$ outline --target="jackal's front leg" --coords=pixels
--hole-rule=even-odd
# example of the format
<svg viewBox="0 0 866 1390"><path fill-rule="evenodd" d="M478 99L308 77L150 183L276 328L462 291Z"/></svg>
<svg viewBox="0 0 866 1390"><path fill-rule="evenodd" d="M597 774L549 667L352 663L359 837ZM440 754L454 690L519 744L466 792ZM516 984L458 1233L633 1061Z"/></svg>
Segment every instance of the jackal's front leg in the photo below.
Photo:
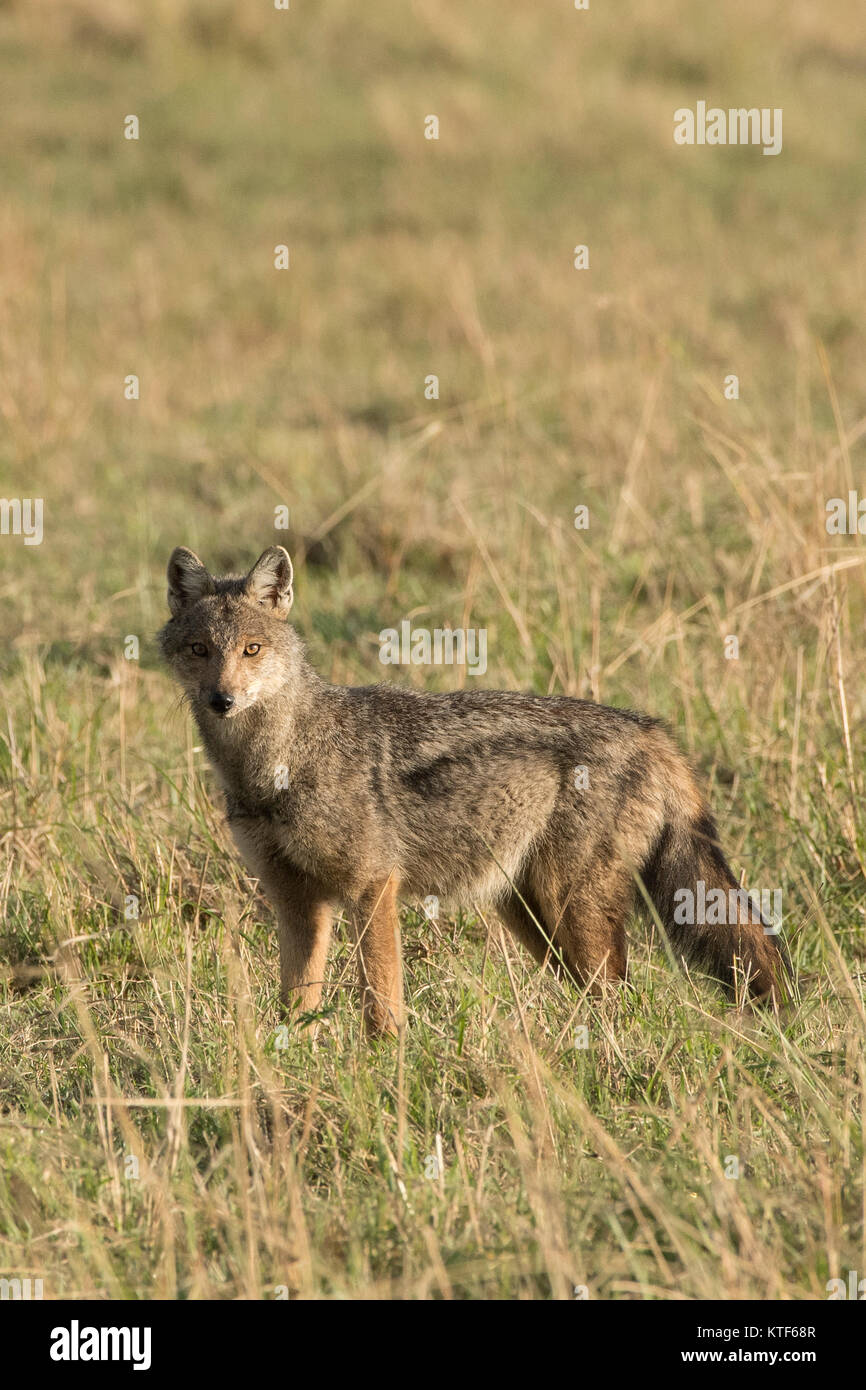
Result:
<svg viewBox="0 0 866 1390"><path fill-rule="evenodd" d="M276 911L280 952L281 1000L287 1011L294 1013L315 1010L320 1004L335 909L323 887L308 875L295 868L282 857L274 840L253 818L229 815L229 821L233 836L250 871L257 876L264 893Z"/></svg>
<svg viewBox="0 0 866 1390"><path fill-rule="evenodd" d="M296 904L278 906L278 926L280 953L281 1001L288 1013L305 1012L317 1009L321 1001L327 957L333 921L332 907L327 901L304 905L300 911Z"/></svg>
<svg viewBox="0 0 866 1390"><path fill-rule="evenodd" d="M404 1019L396 876L392 874L388 879L372 885L362 897L351 916L356 942L362 1008L366 1029L373 1034L396 1034Z"/></svg>
<svg viewBox="0 0 866 1390"><path fill-rule="evenodd" d="M287 1012L294 1014L316 1010L320 1005L334 915L333 905L309 879L287 867L270 870L263 884L276 909L280 955L281 1001Z"/></svg>

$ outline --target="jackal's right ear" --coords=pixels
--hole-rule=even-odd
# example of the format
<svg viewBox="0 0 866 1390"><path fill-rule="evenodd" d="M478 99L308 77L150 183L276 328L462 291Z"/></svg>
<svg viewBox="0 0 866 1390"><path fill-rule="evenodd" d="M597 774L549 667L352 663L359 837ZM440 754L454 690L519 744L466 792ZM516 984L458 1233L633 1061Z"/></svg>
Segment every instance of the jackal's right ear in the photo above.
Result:
<svg viewBox="0 0 866 1390"><path fill-rule="evenodd" d="M177 617L185 607L195 602L206 594L213 592L213 582L205 567L195 553L185 547L177 547L172 553L167 568L168 590L168 605L173 616Z"/></svg>

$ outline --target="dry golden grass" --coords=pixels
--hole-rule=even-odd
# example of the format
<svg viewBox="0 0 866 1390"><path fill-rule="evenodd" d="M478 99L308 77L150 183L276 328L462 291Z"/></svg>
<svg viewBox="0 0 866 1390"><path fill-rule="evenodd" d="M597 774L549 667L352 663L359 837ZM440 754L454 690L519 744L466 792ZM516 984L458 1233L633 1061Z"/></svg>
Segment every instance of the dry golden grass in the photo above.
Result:
<svg viewBox="0 0 866 1390"><path fill-rule="evenodd" d="M684 0L590 8L443 3L295 6L287 13L211 1L48 0L0 6L0 68L6 100L0 275L0 439L4 495L45 499L43 545L1 536L3 916L0 997L0 1274L43 1277L46 1297L570 1297L580 1285L594 1298L825 1298L828 1278L865 1268L863 1158L864 735L866 554L862 537L827 535L825 500L865 486L863 6L728 1L699 13ZM359 1036L347 942L338 944L322 1040L280 1035L271 913L235 860L204 761L153 650L170 547L189 543L214 566L243 567L273 540L274 507L289 506L298 567L296 620L322 673L341 683L380 680L377 632L401 620L488 628L490 686L569 692L667 717L702 769L727 842L749 885L780 886L803 1002L779 1023L736 1015L699 982L676 976L636 926L630 992L603 1008L543 978L476 912L429 927L406 905L405 948L412 1020L403 1048L365 1050ZM784 108L784 152L675 147L673 110L702 100ZM444 689L459 673L409 670L396 677ZM291 270L273 270L273 247L290 245ZM575 244L590 245L590 270L572 269ZM440 116L439 143L422 139L426 114ZM140 141L122 139L126 114L140 116ZM140 401L123 399L127 373L141 377ZM590 506L589 531L573 529L576 505ZM724 399L726 374L739 375L740 400ZM126 636L140 637L141 660L124 659ZM427 374L440 376L440 400L424 398Z"/></svg>

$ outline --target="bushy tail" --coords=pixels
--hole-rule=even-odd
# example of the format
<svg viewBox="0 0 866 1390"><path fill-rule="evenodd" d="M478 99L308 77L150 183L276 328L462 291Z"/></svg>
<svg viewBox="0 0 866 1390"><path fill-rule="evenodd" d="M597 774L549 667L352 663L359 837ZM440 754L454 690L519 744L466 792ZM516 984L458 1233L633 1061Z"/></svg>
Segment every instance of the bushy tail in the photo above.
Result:
<svg viewBox="0 0 866 1390"><path fill-rule="evenodd" d="M759 905L740 888L719 844L715 825L710 812L704 808L696 818L681 810L672 812L643 868L641 878L667 933L673 952L723 984L731 994L749 994L752 998L779 1002L787 996L786 984L791 975L790 959L781 935L773 934L773 923L761 916Z"/></svg>

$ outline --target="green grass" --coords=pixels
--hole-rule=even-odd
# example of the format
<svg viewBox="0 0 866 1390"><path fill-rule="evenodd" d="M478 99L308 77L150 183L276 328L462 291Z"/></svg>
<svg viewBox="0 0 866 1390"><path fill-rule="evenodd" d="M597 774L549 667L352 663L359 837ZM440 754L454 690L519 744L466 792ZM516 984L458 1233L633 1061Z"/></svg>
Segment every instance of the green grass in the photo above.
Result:
<svg viewBox="0 0 866 1390"><path fill-rule="evenodd" d="M166 0L151 9L116 0L0 4L5 139L0 154L0 458L3 496L45 498L44 544L0 536L2 923L0 927L0 1275L43 1277L46 1298L571 1297L579 1284L594 1298L825 1298L827 1279L866 1269L863 1186L866 621L863 538L827 536L824 502L865 484L863 12L850 0L821 15L805 0L594 7L419 4L251 6ZM736 1014L701 982L674 972L638 922L632 930L631 985L617 1002L596 1003L542 976L477 908L430 925L406 904L404 950L411 1021L402 1044L367 1048L359 1032L349 939L338 932L320 1035L280 1032L273 914L235 858L211 775L151 641L164 616L164 562L175 543L191 544L213 568L247 566L274 538L308 559L297 566L295 619L321 672L339 683L394 679L453 689L455 669L382 671L376 633L402 620L488 628L488 686L566 692L666 717L702 772L735 864L750 885L780 887L803 997L779 1020ZM784 153L673 146L673 110L698 101L784 108ZM590 271L572 269L573 246L590 245ZM273 247L290 245L291 270L273 270ZM422 139L426 114L439 114L440 142ZM276 506L290 507L291 533L273 531ZM142 121L138 143L121 138L129 112ZM123 399L126 374L140 375L141 400ZM588 532L571 524L578 503L591 508ZM424 399L427 374L440 376L440 400ZM740 400L722 395L729 372L740 376ZM123 658L127 635L140 638L140 661ZM724 659L726 635L740 638L739 660Z"/></svg>

